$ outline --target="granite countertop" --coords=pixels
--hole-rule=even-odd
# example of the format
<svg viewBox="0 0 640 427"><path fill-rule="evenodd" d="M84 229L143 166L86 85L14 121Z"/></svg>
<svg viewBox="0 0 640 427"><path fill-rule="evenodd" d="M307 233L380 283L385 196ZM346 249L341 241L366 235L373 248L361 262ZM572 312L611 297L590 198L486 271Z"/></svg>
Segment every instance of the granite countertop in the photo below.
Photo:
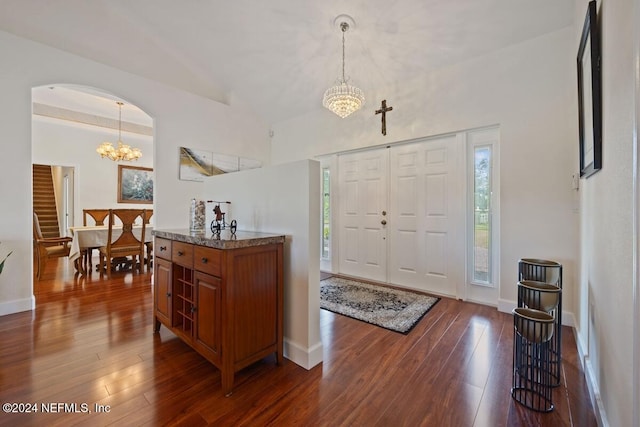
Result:
<svg viewBox="0 0 640 427"><path fill-rule="evenodd" d="M285 239L284 235L273 234L257 232L237 230L235 234L231 234L228 229L221 230L220 234L214 234L209 230L202 232L191 232L187 229L175 229L173 230L153 229L152 234L157 237L203 246L221 249L234 249L271 244L284 243Z"/></svg>

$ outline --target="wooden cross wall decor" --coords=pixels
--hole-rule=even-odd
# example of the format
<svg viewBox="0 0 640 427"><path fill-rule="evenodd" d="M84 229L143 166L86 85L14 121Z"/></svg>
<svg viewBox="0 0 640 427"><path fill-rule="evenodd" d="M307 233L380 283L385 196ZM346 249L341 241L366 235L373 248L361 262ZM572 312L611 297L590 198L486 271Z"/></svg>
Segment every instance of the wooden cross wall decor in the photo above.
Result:
<svg viewBox="0 0 640 427"><path fill-rule="evenodd" d="M375 114L382 114L381 118L382 124L382 134L386 136L386 112L394 110L393 109L393 107L387 107L386 102L386 100L382 100L381 107L381 108L375 111Z"/></svg>

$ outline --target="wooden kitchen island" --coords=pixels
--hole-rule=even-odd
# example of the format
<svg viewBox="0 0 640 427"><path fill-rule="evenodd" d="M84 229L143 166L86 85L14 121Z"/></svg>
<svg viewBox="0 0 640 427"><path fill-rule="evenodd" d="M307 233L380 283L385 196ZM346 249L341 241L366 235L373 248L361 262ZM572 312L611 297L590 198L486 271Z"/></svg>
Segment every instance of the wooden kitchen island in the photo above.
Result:
<svg viewBox="0 0 640 427"><path fill-rule="evenodd" d="M278 363L282 364L283 357L283 247L286 236L262 233L238 231L233 235L224 229L219 236L211 233L191 233L187 230L154 230L154 311L155 321L154 332L158 332L162 323L221 371L222 390L225 395L232 394L235 372L275 352Z"/></svg>

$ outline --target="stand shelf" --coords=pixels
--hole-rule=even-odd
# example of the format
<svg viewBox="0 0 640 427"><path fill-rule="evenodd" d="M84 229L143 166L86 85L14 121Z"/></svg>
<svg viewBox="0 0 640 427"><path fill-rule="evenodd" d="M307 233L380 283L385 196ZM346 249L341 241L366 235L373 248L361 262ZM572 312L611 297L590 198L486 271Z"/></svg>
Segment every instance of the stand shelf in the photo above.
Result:
<svg viewBox="0 0 640 427"><path fill-rule="evenodd" d="M278 365L283 362L283 250L284 236L278 236L242 232L226 243L220 236L191 236L187 233L165 232L156 230L154 248L166 248L154 254L154 300L155 332L159 331L160 325L164 325L200 354L221 370L222 388L225 395L232 394L235 372L275 352Z"/></svg>

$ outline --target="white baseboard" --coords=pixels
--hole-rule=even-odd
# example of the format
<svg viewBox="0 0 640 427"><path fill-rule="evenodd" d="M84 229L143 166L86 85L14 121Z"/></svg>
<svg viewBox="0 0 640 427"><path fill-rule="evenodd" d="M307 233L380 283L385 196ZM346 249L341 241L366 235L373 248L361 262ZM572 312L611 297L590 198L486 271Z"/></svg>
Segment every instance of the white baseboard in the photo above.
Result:
<svg viewBox="0 0 640 427"><path fill-rule="evenodd" d="M299 345L285 338L284 341L284 348L283 352L285 357L300 366L308 370L322 362L323 352L323 346L321 341L308 348Z"/></svg>
<svg viewBox="0 0 640 427"><path fill-rule="evenodd" d="M586 344L582 339L580 335L574 327L574 335L577 347L579 359L585 375L592 405L594 408L594 412L599 426L606 427L610 425L607 418L594 372L594 368L588 355L588 350Z"/></svg>
<svg viewBox="0 0 640 427"><path fill-rule="evenodd" d="M0 303L0 316L21 312L26 311L35 310L35 296L32 295L30 298L28 298Z"/></svg>
<svg viewBox="0 0 640 427"><path fill-rule="evenodd" d="M517 302L513 301L500 299L498 302L498 311L506 313L511 313L513 309L517 307ZM572 312L568 312L563 310L562 313L562 326L568 326L574 328L576 327L575 317Z"/></svg>
<svg viewBox="0 0 640 427"><path fill-rule="evenodd" d="M592 403L597 421L599 426L605 427L609 427L609 423L606 414L594 373L594 368L589 357L587 355L585 358L584 364L586 368L584 370Z"/></svg>

